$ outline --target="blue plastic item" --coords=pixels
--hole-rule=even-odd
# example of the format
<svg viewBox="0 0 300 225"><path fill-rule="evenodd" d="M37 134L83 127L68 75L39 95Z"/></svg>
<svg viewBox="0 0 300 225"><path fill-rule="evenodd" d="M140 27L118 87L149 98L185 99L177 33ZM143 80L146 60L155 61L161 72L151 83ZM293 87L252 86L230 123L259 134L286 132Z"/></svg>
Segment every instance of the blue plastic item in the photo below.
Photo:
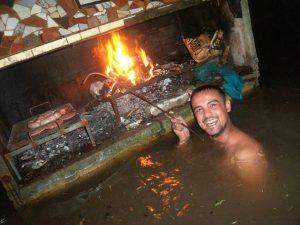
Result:
<svg viewBox="0 0 300 225"><path fill-rule="evenodd" d="M239 74L227 66L218 64L217 62L212 62L197 67L193 69L193 73L195 77L205 82L213 81L216 76L221 76L224 80L225 82L223 86L224 89L227 94L234 99L241 100L242 98L242 92L243 84Z"/></svg>

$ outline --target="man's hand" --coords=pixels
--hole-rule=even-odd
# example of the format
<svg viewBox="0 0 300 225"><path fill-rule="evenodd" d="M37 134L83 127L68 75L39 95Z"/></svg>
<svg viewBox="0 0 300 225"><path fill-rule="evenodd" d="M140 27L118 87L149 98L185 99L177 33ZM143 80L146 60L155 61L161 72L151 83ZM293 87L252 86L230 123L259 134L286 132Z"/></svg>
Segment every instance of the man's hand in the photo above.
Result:
<svg viewBox="0 0 300 225"><path fill-rule="evenodd" d="M168 115L167 115L170 119L172 123L172 128L174 132L178 137L180 142L178 143L181 144L182 144L188 141L190 137L190 133L188 129L184 126L188 126L182 117L177 117L173 116L171 117ZM171 111L170 114L173 114Z"/></svg>

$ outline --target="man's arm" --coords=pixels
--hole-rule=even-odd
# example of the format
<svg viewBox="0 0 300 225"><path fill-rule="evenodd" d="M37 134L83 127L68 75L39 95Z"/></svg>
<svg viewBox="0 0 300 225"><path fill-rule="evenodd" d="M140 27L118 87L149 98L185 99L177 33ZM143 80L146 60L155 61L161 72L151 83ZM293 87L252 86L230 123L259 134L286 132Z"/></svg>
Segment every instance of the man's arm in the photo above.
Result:
<svg viewBox="0 0 300 225"><path fill-rule="evenodd" d="M186 127L187 125L183 118L181 117L171 117L170 119L172 123L172 128L175 134L178 136L179 140L179 144L183 144L187 142L190 138L190 133L188 129L182 125L183 123Z"/></svg>

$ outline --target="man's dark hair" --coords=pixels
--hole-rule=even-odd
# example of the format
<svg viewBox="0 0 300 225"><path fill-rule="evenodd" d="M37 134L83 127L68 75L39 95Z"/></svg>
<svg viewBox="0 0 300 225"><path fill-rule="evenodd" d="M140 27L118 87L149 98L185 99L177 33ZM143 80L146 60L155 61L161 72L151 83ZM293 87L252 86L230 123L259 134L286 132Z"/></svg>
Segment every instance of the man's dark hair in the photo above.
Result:
<svg viewBox="0 0 300 225"><path fill-rule="evenodd" d="M213 85L204 85L199 87L198 87L195 89L193 91L190 99L192 100L195 95L201 92L209 90L214 90L218 92L223 99L225 103L226 99L226 97L225 93L220 87Z"/></svg>

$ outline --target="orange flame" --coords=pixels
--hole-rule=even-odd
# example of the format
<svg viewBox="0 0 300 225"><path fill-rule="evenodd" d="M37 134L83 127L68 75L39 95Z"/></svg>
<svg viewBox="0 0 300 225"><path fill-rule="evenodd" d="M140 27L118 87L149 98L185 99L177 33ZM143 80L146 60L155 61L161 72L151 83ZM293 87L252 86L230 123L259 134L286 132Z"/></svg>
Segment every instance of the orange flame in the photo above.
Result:
<svg viewBox="0 0 300 225"><path fill-rule="evenodd" d="M109 41L106 43L105 49L98 47L97 55L104 50L106 62L106 69L105 74L109 77L116 83L120 77L122 81L123 80L129 81L131 84L135 85L138 83L151 79L153 76L153 72L154 66L148 58L145 51L141 47L137 48L133 51L128 47L126 46L125 41L123 41L119 33L114 33ZM139 67L143 66L144 70ZM146 74L142 73L146 70Z"/></svg>

